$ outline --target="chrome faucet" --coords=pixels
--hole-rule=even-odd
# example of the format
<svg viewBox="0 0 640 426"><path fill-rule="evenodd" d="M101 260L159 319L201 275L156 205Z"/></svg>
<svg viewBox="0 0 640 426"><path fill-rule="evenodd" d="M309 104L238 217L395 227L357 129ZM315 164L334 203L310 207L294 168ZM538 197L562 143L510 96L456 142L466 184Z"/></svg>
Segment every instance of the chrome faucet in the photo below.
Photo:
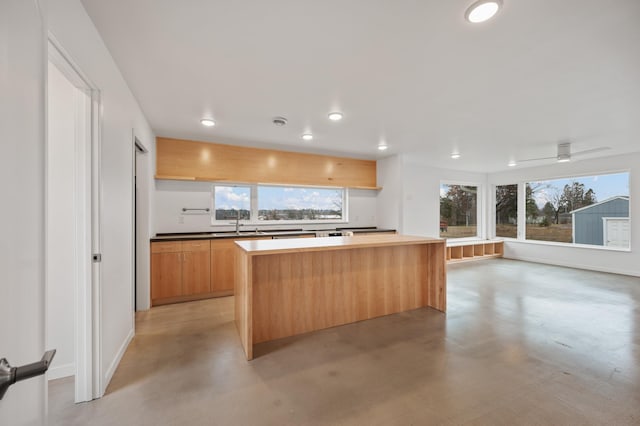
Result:
<svg viewBox="0 0 640 426"><path fill-rule="evenodd" d="M231 222L231 224L235 224L235 233L237 234L241 233L239 231L239 227L244 225L242 224L240 224L240 217L241 215L240 210L237 210L237 215L235 221L236 222Z"/></svg>

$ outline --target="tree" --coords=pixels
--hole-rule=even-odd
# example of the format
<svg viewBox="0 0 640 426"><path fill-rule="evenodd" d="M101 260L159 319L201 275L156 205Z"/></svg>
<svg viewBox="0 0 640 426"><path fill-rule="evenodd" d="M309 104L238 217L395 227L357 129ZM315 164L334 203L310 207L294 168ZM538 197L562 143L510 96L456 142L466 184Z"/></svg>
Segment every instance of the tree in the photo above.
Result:
<svg viewBox="0 0 640 426"><path fill-rule="evenodd" d="M517 183L512 185L502 185L496 187L496 224L505 224L509 223L509 218L517 218L517 197L518 187Z"/></svg>
<svg viewBox="0 0 640 426"><path fill-rule="evenodd" d="M534 195L536 191L540 189L543 185L532 185L528 183L526 185L526 215L527 219L535 220L538 216L539 212Z"/></svg>
<svg viewBox="0 0 640 426"><path fill-rule="evenodd" d="M441 219L447 221L449 225L458 225L469 226L469 224L476 222L477 207L477 188L463 185L448 185L447 191L445 195L440 197Z"/></svg>
<svg viewBox="0 0 640 426"><path fill-rule="evenodd" d="M550 203L554 210L554 222L555 224L559 224L559 219L561 203L561 195L559 191L555 187L555 191L551 194L550 199L551 197Z"/></svg>
<svg viewBox="0 0 640 426"><path fill-rule="evenodd" d="M542 211L547 221L550 222L554 220L556 215L556 210L552 203L548 200L543 207Z"/></svg>
<svg viewBox="0 0 640 426"><path fill-rule="evenodd" d="M446 195L440 197L440 212L441 220L446 220L444 221L450 222L452 214L452 202Z"/></svg>
<svg viewBox="0 0 640 426"><path fill-rule="evenodd" d="M594 204L597 200L595 193L590 187L585 193L585 184L576 181L574 181L570 184L566 184L560 197L560 206L563 211L567 213L589 205Z"/></svg>

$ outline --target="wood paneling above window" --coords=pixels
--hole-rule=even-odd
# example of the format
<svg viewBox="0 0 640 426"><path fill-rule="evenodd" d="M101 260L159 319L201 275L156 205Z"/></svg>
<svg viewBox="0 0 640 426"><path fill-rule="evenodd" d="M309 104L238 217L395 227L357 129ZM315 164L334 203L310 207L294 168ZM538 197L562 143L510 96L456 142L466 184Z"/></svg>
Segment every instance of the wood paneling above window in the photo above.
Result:
<svg viewBox="0 0 640 426"><path fill-rule="evenodd" d="M377 189L376 176L376 161L347 158L273 150L226 145L158 137L156 147L157 158L156 179L162 179L216 181L214 182L261 183L322 186Z"/></svg>

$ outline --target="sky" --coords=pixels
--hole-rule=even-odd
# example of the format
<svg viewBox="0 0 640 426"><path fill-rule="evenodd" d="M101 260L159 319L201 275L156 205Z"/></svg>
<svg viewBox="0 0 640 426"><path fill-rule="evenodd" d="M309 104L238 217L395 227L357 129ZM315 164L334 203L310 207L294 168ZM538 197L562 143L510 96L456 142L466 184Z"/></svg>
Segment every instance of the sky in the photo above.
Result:
<svg viewBox="0 0 640 426"><path fill-rule="evenodd" d="M215 186L215 208L227 210L231 209L242 210L250 210L250 188L246 187Z"/></svg>
<svg viewBox="0 0 640 426"><path fill-rule="evenodd" d="M258 206L259 210L268 209L309 209L324 210L328 209L333 210L339 207L342 203L342 190L336 189L312 188L301 188L258 186ZM250 209L250 189L247 187L233 187L215 186L215 205L217 209Z"/></svg>
<svg viewBox="0 0 640 426"><path fill-rule="evenodd" d="M540 181L535 182L535 184L541 184L549 187L544 187L536 191L534 195L538 207L541 208L545 205L547 201L550 201L555 192L562 192L565 185L576 181L584 184L585 192L593 188L598 202L602 201L615 196L629 196L629 173L612 174L561 179Z"/></svg>

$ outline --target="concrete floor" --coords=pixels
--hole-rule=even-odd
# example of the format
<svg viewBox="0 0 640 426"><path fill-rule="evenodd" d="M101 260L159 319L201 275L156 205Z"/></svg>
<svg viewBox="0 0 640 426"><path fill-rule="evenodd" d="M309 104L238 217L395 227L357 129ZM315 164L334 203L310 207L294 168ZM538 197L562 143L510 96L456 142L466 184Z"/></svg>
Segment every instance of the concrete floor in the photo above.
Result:
<svg viewBox="0 0 640 426"><path fill-rule="evenodd" d="M258 345L258 359L246 362L233 323L232 297L155 308L137 315L137 332L103 399L88 403L73 405L73 382L66 378L49 383L50 425L399 425L452 424L505 425L640 424L640 279L501 259L450 265L448 271L448 314L422 309Z"/></svg>

